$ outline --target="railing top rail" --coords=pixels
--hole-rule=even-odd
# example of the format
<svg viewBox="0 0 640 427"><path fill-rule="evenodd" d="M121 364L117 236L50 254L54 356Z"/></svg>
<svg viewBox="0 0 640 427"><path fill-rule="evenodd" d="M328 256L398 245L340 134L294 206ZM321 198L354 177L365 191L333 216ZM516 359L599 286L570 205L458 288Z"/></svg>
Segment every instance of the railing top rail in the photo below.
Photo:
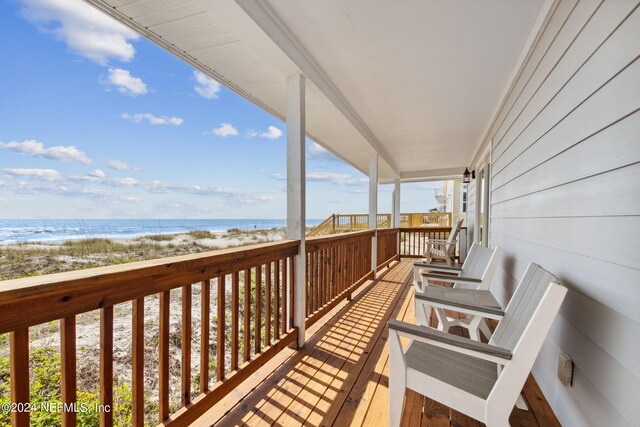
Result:
<svg viewBox="0 0 640 427"><path fill-rule="evenodd" d="M398 232L399 228L378 228L377 231L379 235L389 234L393 233Z"/></svg>
<svg viewBox="0 0 640 427"><path fill-rule="evenodd" d="M442 232L451 230L451 226L429 226L425 225L418 227L404 227L400 228L400 232L418 232L416 231L425 232ZM461 230L466 230L467 227L461 227Z"/></svg>
<svg viewBox="0 0 640 427"><path fill-rule="evenodd" d="M449 215L452 213L448 212L403 212L399 215Z"/></svg>
<svg viewBox="0 0 640 427"><path fill-rule="evenodd" d="M349 232L329 235L325 236L318 236L308 237L306 240L307 247L321 243L332 241L346 240L356 238L368 236L373 236L375 230L363 230L361 231Z"/></svg>
<svg viewBox="0 0 640 427"><path fill-rule="evenodd" d="M297 254L300 242L296 239L275 242L139 262L17 279L0 282L0 334L17 329L71 316L84 312L132 300L234 272L276 259L280 259Z"/></svg>

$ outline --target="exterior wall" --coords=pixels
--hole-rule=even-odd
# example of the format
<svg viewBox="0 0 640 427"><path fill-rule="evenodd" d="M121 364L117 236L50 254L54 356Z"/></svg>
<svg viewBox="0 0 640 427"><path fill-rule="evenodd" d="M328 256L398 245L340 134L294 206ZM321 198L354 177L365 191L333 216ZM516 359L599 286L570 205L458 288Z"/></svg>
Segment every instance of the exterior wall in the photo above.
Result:
<svg viewBox="0 0 640 427"><path fill-rule="evenodd" d="M455 224L460 220L466 218L461 209L462 207L462 182L461 178L456 180L444 181L444 194L446 195L445 208L445 212L452 212L452 223ZM467 224L463 224L463 226Z"/></svg>
<svg viewBox="0 0 640 427"><path fill-rule="evenodd" d="M553 7L484 141L491 146L490 245L504 247L505 262L492 289L503 302L508 301L521 275L532 260L555 273L570 291L535 364L533 373L563 426L595 425L640 426L640 240L640 33L640 12L637 1L560 0ZM574 382L572 388L564 388L556 377L558 355L567 352L575 361ZM477 209L477 181L469 185L469 229L475 230L473 209Z"/></svg>

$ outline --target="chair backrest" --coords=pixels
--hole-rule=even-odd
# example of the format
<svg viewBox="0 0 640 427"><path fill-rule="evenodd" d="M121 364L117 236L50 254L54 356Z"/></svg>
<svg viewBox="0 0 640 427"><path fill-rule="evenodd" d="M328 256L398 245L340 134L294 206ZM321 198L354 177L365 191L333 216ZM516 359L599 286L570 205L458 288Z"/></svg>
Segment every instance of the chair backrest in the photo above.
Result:
<svg viewBox="0 0 640 427"><path fill-rule="evenodd" d="M538 308L545 293L552 282L558 283L558 279L549 272L540 266L534 263L530 263L518 285L514 294L507 306L504 317L500 322L493 335L491 340L493 344L513 351L530 321L534 312Z"/></svg>
<svg viewBox="0 0 640 427"><path fill-rule="evenodd" d="M489 289L491 281L496 270L502 259L503 251L501 247L490 248L484 247L474 242L467 257L464 262L460 276L465 277L481 279L482 283L479 285L470 285L458 283L454 284L455 288L479 289L484 290Z"/></svg>
<svg viewBox="0 0 640 427"><path fill-rule="evenodd" d="M447 239L447 243L451 244L457 240L457 237L461 229L463 221L465 221L462 219L458 221L458 223L453 226L452 227L450 231L449 235Z"/></svg>
<svg viewBox="0 0 640 427"><path fill-rule="evenodd" d="M489 403L487 414L495 412L508 411L505 416L509 414L525 382L564 299L567 289L559 283L556 277L535 263L530 263L505 311L505 314L491 338L490 343L510 350L514 353L511 361L504 366L488 398Z"/></svg>

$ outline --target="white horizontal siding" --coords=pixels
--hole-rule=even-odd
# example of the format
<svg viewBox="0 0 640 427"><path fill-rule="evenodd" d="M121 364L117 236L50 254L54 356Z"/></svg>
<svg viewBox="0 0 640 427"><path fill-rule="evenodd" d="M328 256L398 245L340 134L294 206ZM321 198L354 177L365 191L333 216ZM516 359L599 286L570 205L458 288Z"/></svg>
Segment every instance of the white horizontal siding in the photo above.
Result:
<svg viewBox="0 0 640 427"><path fill-rule="evenodd" d="M553 10L491 128L487 139L492 141L492 161L490 244L505 248L505 260L492 286L497 298L506 303L529 262L537 262L557 275L570 290L532 372L563 425L640 425L640 253L640 59L640 11L637 0L560 0ZM556 374L559 353L569 353L575 362L575 378L572 388L561 386ZM477 202L470 192L470 206Z"/></svg>

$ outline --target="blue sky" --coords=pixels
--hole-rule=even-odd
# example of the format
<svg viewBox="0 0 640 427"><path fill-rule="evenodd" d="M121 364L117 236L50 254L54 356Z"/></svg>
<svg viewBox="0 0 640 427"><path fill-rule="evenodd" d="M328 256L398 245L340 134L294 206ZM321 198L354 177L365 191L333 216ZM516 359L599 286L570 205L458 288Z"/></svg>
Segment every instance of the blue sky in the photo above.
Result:
<svg viewBox="0 0 640 427"><path fill-rule="evenodd" d="M284 218L286 210L285 177L285 124L170 54L78 0L25 0L0 3L0 55L3 65L0 69L0 218ZM367 177L308 140L307 217L321 219L333 213L367 212ZM432 188L441 184L429 183L402 185L402 212L424 211L436 206ZM380 186L379 211L390 212L391 186Z"/></svg>

